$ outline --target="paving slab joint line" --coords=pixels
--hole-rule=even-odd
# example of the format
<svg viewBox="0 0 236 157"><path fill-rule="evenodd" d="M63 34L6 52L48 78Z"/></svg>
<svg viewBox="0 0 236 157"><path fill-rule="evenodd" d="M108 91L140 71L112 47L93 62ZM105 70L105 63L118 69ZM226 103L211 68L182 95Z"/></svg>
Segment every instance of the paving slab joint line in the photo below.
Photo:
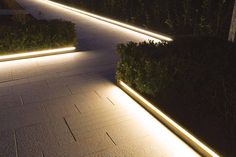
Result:
<svg viewBox="0 0 236 157"><path fill-rule="evenodd" d="M112 104L113 104L113 106L117 105L108 97L106 97L108 101Z"/></svg>
<svg viewBox="0 0 236 157"><path fill-rule="evenodd" d="M74 140L77 141L77 140L69 125L66 119L65 118L64 116L63 119L71 134Z"/></svg>
<svg viewBox="0 0 236 157"><path fill-rule="evenodd" d="M21 105L24 106L24 104L23 97L20 95L19 94Z"/></svg>
<svg viewBox="0 0 236 157"><path fill-rule="evenodd" d="M100 98L101 98L103 97L99 94L98 93L96 90L94 91L96 95Z"/></svg>
<svg viewBox="0 0 236 157"><path fill-rule="evenodd" d="M28 79L26 78L21 78L17 79L13 79L4 81L0 81L0 84L9 83L15 81Z"/></svg>
<svg viewBox="0 0 236 157"><path fill-rule="evenodd" d="M16 136L16 132L14 128L13 134L14 132L14 143L15 147L16 157L19 157L18 152L18 144Z"/></svg>
<svg viewBox="0 0 236 157"><path fill-rule="evenodd" d="M77 111L81 114L82 113L79 109L75 103L74 105Z"/></svg>
<svg viewBox="0 0 236 157"><path fill-rule="evenodd" d="M115 146L116 145L117 145L110 135L109 134L107 131L106 134Z"/></svg>
<svg viewBox="0 0 236 157"><path fill-rule="evenodd" d="M43 151L41 151L42 155L42 157L45 157L45 155Z"/></svg>

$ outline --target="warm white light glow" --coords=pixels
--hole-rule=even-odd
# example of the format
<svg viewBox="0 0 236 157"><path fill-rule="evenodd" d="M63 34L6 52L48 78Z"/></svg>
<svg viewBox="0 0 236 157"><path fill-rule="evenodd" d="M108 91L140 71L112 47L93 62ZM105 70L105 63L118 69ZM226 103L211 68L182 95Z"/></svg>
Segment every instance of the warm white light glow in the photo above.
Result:
<svg viewBox="0 0 236 157"><path fill-rule="evenodd" d="M64 53L75 50L77 48L73 47L65 47L67 48L62 48L54 49L39 51L30 52L20 53L9 55L0 56L0 61L5 61L14 60L27 58L36 57L49 55L53 55L57 54Z"/></svg>
<svg viewBox="0 0 236 157"><path fill-rule="evenodd" d="M49 0L38 0L47 4L49 4L55 7L58 7L66 9L75 12L73 13L78 13L91 17L107 22L111 24L113 24L127 29L132 30L136 32L138 32L149 36L152 37L162 40L168 41L172 41L174 40L170 38L163 35L162 35L145 30L140 28L129 25L124 23L107 18L94 14L78 9L67 6L59 3L53 2Z"/></svg>
<svg viewBox="0 0 236 157"><path fill-rule="evenodd" d="M148 101L141 96L141 95L136 92L122 81L119 81L119 84L126 89L135 96L141 101L145 104L152 110L154 111L167 121L177 129L185 135L193 142L195 143L200 147L207 152L213 157L219 157L219 155L214 152L206 146L196 138L180 126L166 115L158 109Z"/></svg>
<svg viewBox="0 0 236 157"><path fill-rule="evenodd" d="M104 95L110 99L115 106L114 107L120 112L125 115L129 115L129 121L133 121L128 125L134 130L130 130L129 134L133 134L142 139L141 135L145 134L149 136L151 140L148 140L146 144L153 148L161 153L156 152L153 156L179 157L200 157L201 155L187 145L184 141L179 138L172 132L161 123L153 116L142 107L134 100L122 90L112 83L107 85L103 87L105 89L98 89L104 92L104 94L100 93L100 95Z"/></svg>
<svg viewBox="0 0 236 157"><path fill-rule="evenodd" d="M67 11L76 15L80 15L79 14L88 16L114 25L119 26L126 29L143 34L148 36L167 41L174 41L171 38L158 34L139 28L117 21L94 14L78 9L67 6L59 3L53 2L49 0L39 0L39 1L51 6L66 10ZM149 102L136 92L124 83L125 82L119 81L120 85L124 87L126 89L131 93L136 96L139 100L146 104L148 107L149 108L154 111L167 121L174 127L184 134L193 142L204 150L213 157L220 157L217 154L206 146L196 138L180 126L166 115ZM143 118L142 116L138 116L138 117ZM152 126L153 128L153 125L149 125Z"/></svg>

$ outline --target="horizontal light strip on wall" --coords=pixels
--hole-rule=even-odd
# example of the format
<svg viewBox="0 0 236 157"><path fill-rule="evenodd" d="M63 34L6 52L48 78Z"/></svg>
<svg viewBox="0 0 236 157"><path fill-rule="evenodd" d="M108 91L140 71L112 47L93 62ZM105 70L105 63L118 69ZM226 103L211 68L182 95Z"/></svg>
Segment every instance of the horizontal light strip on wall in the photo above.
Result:
<svg viewBox="0 0 236 157"><path fill-rule="evenodd" d="M198 152L202 155L206 157L220 157L219 155L205 145L183 128L170 118L152 104L134 90L122 81L119 81L118 83L120 87L130 95L146 109L151 113L159 120L164 124L170 129L174 132L188 144Z"/></svg>
<svg viewBox="0 0 236 157"><path fill-rule="evenodd" d="M40 57L53 55L66 53L76 50L76 48L74 47L66 47L64 48L51 49L47 50L37 51L30 52L18 53L7 55L0 56L0 62L7 61L22 59L32 58L36 57Z"/></svg>

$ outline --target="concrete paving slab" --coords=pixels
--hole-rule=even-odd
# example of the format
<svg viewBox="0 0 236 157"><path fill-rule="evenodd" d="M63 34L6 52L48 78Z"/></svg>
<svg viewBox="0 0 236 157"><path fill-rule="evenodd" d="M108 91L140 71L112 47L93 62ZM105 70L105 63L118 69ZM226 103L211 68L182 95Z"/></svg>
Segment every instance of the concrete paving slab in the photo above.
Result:
<svg viewBox="0 0 236 157"><path fill-rule="evenodd" d="M75 16L74 14L64 11L54 7L45 5L38 0L18 0L19 3L30 13L37 18L52 19L57 18L71 21L76 24L77 35L79 39L78 49L82 50L77 53L15 61L0 63L0 154L5 156L28 157L78 157L82 156L121 157L130 157L128 156L141 157L159 156L168 157L179 156L194 157L200 156L164 126L143 109L134 101L115 85L114 77L117 59L115 51L116 44L129 41L141 41L149 39L149 37L125 30L82 15Z"/></svg>

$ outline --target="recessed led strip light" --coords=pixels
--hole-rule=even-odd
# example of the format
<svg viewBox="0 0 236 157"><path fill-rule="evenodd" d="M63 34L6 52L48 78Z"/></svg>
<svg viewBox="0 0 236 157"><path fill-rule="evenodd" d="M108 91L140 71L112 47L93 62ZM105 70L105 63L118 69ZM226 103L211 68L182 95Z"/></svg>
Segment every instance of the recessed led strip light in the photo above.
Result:
<svg viewBox="0 0 236 157"><path fill-rule="evenodd" d="M169 37L155 33L149 31L136 27L130 25L114 20L104 17L94 14L78 9L67 6L59 3L48 0L38 0L40 1L55 7L58 7L66 9L75 12L73 13L78 13L91 17L107 22L111 24L113 24L130 30L141 33L142 34L162 40L167 41L172 41L174 40Z"/></svg>
<svg viewBox="0 0 236 157"><path fill-rule="evenodd" d="M123 82L124 81L119 81L118 83L123 90L124 90L140 103L142 104L144 108L145 108L150 112L163 123L173 131L180 137L188 144L192 147L202 155L206 157L220 157L219 155L209 148L204 144L196 138L170 118L148 101L130 87Z"/></svg>
<svg viewBox="0 0 236 157"><path fill-rule="evenodd" d="M6 55L0 56L0 62L7 61L22 59L24 59L36 57L40 57L52 55L67 53L75 50L77 48L73 47L66 47L64 48L60 48L47 50L37 51L31 52L19 53L8 55Z"/></svg>

